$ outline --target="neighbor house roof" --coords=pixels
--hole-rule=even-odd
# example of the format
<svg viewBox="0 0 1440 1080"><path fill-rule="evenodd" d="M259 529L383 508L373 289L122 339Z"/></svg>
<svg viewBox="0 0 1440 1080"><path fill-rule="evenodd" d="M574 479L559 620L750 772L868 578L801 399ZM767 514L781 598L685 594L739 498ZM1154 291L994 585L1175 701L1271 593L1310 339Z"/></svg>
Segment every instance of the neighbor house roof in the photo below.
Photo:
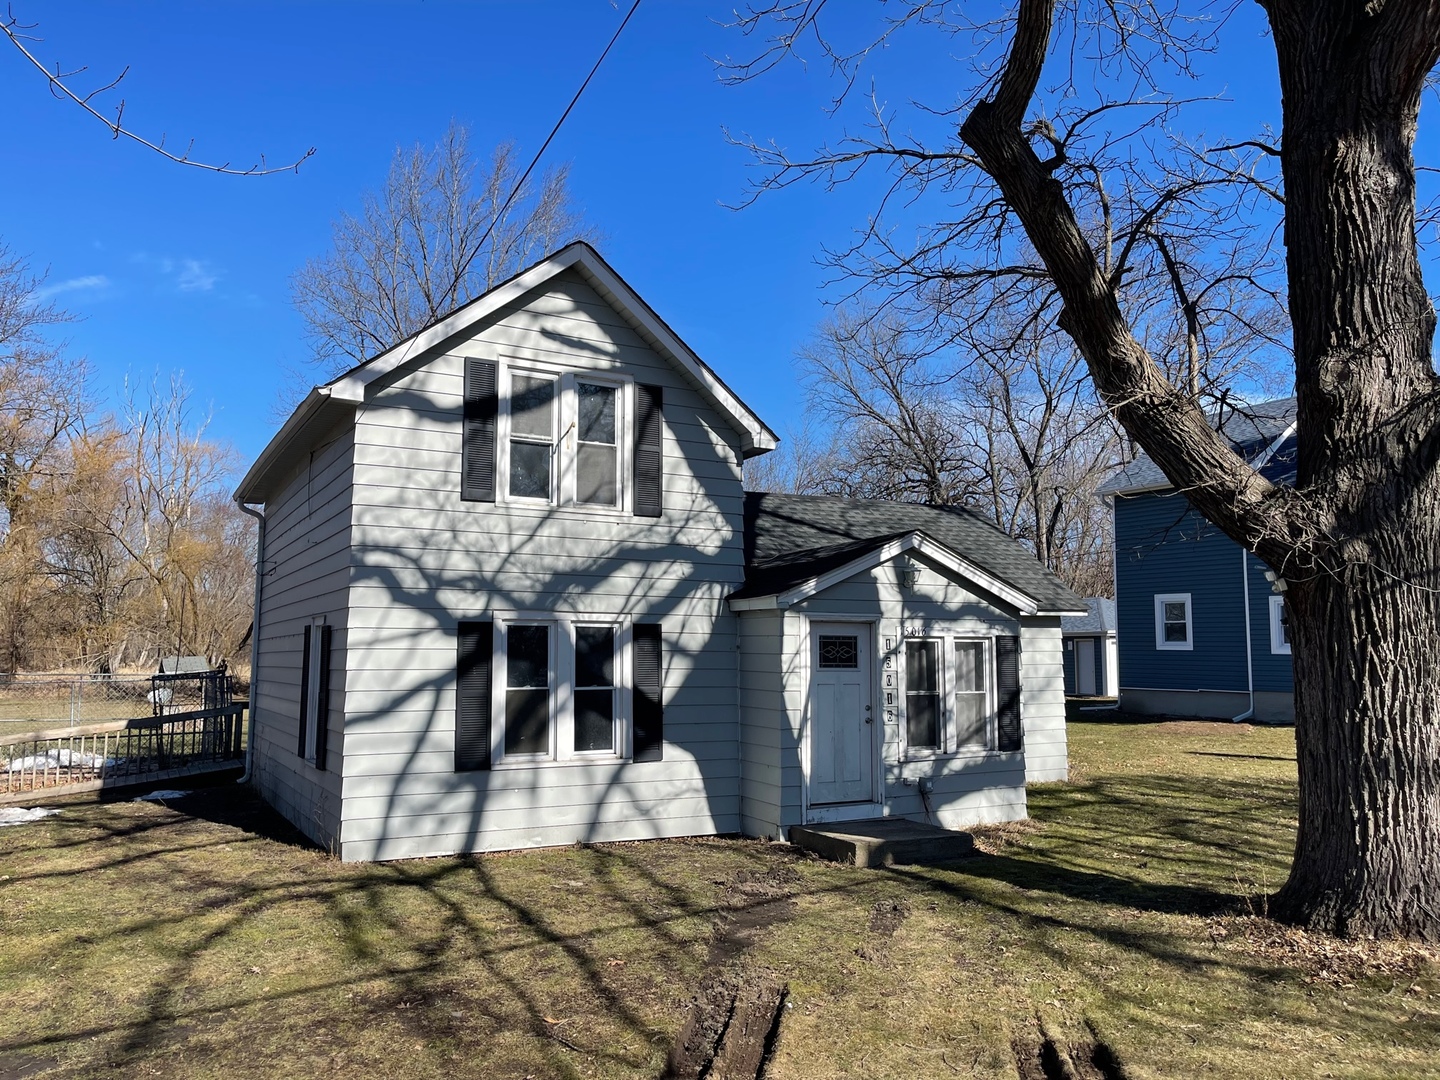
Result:
<svg viewBox="0 0 1440 1080"><path fill-rule="evenodd" d="M366 387L410 361L417 359L569 269L579 274L654 351L672 362L721 416L730 422L740 436L742 453L746 458L770 451L779 444L776 435L587 243L576 241L523 270L431 324L324 385L313 388L257 458L235 492L237 500L255 503L269 497L289 466L365 400Z"/></svg>
<svg viewBox="0 0 1440 1080"><path fill-rule="evenodd" d="M941 562L1030 614L1080 613L1084 602L1013 539L976 513L963 508L873 500L747 492L744 513L746 582L730 599L735 607L763 606L747 602L776 597L797 600L826 586L827 579L841 579L910 549Z"/></svg>
<svg viewBox="0 0 1440 1080"><path fill-rule="evenodd" d="M1106 635L1116 633L1117 628L1115 600L1103 598L1087 598L1083 601L1087 609L1085 615L1067 616L1062 618L1061 623L1062 634L1099 634Z"/></svg>
<svg viewBox="0 0 1440 1080"><path fill-rule="evenodd" d="M1252 404L1228 403L1210 414L1211 422L1228 440L1237 453L1274 483L1293 484L1295 476L1295 438L1296 399L1290 397ZM1159 467L1142 452L1133 462L1116 472L1100 487L1098 494L1130 494L1168 489L1173 486Z"/></svg>

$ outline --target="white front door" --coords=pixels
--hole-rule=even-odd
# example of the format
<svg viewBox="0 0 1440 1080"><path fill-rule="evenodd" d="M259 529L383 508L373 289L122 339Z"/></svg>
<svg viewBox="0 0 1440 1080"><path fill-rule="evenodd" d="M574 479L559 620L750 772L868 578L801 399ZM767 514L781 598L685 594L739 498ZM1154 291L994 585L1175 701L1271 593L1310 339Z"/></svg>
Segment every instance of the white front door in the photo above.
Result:
<svg viewBox="0 0 1440 1080"><path fill-rule="evenodd" d="M861 624L811 623L812 673L811 701L809 803L813 805L869 802L873 798L874 718L870 677L871 663L870 628Z"/></svg>
<svg viewBox="0 0 1440 1080"><path fill-rule="evenodd" d="M1096 696L1095 661L1095 640L1090 638L1078 638L1076 642L1075 658L1076 670L1076 685L1078 696Z"/></svg>

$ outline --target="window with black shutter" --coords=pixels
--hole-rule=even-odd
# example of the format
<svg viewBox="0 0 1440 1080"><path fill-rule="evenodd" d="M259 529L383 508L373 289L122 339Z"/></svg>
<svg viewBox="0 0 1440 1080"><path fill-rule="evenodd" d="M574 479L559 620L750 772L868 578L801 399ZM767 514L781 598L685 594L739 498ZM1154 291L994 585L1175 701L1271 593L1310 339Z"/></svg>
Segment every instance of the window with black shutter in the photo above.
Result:
<svg viewBox="0 0 1440 1080"><path fill-rule="evenodd" d="M664 740L663 727L663 661L660 623L635 623L633 631L633 760L637 762L662 761Z"/></svg>
<svg viewBox="0 0 1440 1080"><path fill-rule="evenodd" d="M491 690L493 635L491 622L460 622L458 629L456 694L455 767L457 771L481 770L491 768Z"/></svg>
<svg viewBox="0 0 1440 1080"><path fill-rule="evenodd" d="M496 422L498 401L497 365L492 362L467 357L465 364L464 397L462 429L462 466L461 489L462 498L471 501L494 502L496 483Z"/></svg>
<svg viewBox="0 0 1440 1080"><path fill-rule="evenodd" d="M636 413L634 463L634 512L637 516L660 517L663 509L663 392L662 387L636 384Z"/></svg>
<svg viewBox="0 0 1440 1080"><path fill-rule="evenodd" d="M995 639L998 699L997 712L998 751L1006 752L1017 752L1023 748L1023 734L1021 708L1020 658L1020 640L1018 636L1002 636Z"/></svg>
<svg viewBox="0 0 1440 1080"><path fill-rule="evenodd" d="M330 627L322 623L306 624L303 630L302 645L297 755L320 769L325 769L326 739L326 727L329 709Z"/></svg>

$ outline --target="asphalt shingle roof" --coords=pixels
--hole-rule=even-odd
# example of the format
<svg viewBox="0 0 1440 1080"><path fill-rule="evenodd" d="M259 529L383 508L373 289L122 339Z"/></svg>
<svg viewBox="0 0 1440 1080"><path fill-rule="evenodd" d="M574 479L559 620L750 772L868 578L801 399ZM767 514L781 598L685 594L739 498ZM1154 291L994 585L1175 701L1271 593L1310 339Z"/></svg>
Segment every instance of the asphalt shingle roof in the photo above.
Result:
<svg viewBox="0 0 1440 1080"><path fill-rule="evenodd" d="M1115 633L1117 628L1115 600L1102 598L1088 598L1083 600L1088 612L1082 616L1064 616L1061 620L1062 634L1106 634Z"/></svg>
<svg viewBox="0 0 1440 1080"><path fill-rule="evenodd" d="M991 523L968 509L886 501L746 492L744 516L746 583L733 597L742 598L771 595L792 588L911 533L920 532L1005 583L1034 599L1042 610L1081 610L1083 601L1036 560L1033 555Z"/></svg>
<svg viewBox="0 0 1440 1080"><path fill-rule="evenodd" d="M1210 420L1229 440L1236 451L1247 461L1255 462L1293 422L1296 416L1296 399L1291 397L1248 405L1227 405ZM1099 489L1100 495L1171 487L1170 483L1158 466L1142 453L1136 460L1112 475ZM1262 469L1262 475L1276 483L1293 484L1295 477L1295 441L1293 436L1285 441Z"/></svg>

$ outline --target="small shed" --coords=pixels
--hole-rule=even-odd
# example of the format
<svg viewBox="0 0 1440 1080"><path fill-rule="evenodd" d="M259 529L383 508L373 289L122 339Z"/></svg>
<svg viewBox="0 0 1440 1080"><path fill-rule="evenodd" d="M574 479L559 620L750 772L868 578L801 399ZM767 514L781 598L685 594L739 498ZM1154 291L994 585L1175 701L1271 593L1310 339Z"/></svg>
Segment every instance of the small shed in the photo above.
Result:
<svg viewBox="0 0 1440 1080"><path fill-rule="evenodd" d="M159 674L201 674L213 670L213 666L206 656L188 656L172 655L160 658Z"/></svg>
<svg viewBox="0 0 1440 1080"><path fill-rule="evenodd" d="M1067 696L1096 697L1116 697L1118 693L1118 654L1116 605L1114 600L1105 598L1085 598L1086 615L1066 616L1061 618L1065 692Z"/></svg>

